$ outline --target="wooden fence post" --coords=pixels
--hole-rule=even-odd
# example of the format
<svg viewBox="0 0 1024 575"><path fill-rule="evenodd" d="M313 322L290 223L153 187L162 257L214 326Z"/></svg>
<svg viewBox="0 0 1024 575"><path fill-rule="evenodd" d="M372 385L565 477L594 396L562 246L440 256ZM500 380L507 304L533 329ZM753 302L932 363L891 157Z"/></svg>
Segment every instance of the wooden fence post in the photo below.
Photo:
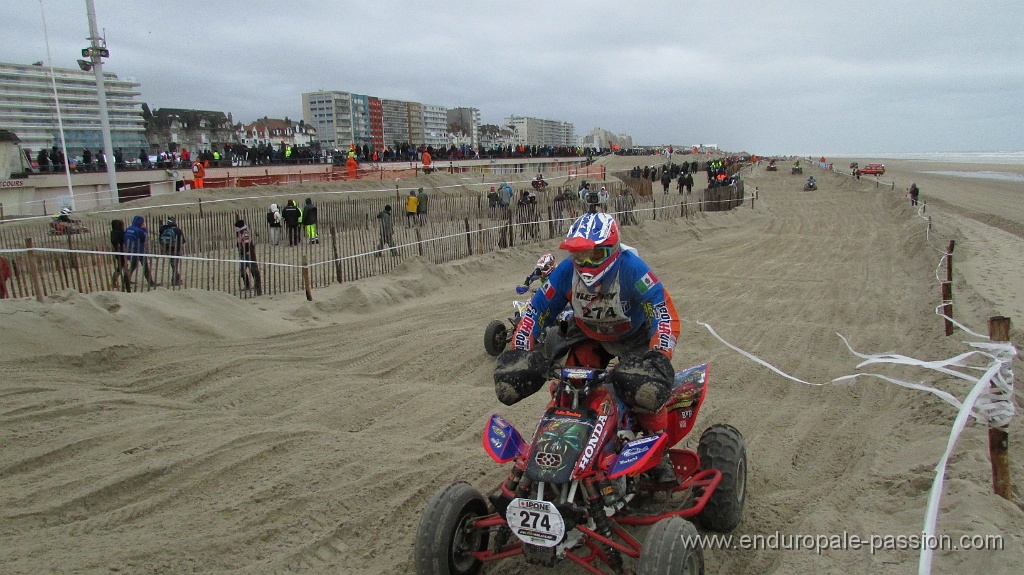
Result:
<svg viewBox="0 0 1024 575"><path fill-rule="evenodd" d="M330 227L331 241L336 273L336 280L340 285L343 281L343 277L341 261L339 254L337 243L335 226L332 224Z"/></svg>
<svg viewBox="0 0 1024 575"><path fill-rule="evenodd" d="M955 243L952 239L949 244L947 254L946 252L947 276L946 281L942 283L943 310L945 326L945 336L951 336L954 332L953 324L951 320L953 312L952 303L952 281L953 277L952 266L952 255Z"/></svg>
<svg viewBox="0 0 1024 575"><path fill-rule="evenodd" d="M989 427L989 447L992 472L994 493L1008 500L1013 502L1012 483L1009 467L1008 438L1008 432L1006 427ZM989 336L992 341L1009 342L1010 318L999 316L989 318ZM1006 398L1013 402L1015 398Z"/></svg>
<svg viewBox="0 0 1024 575"><path fill-rule="evenodd" d="M310 282L310 276L308 262L308 255L302 255L302 273L303 283L307 301L312 301L311 287Z"/></svg>
<svg viewBox="0 0 1024 575"><path fill-rule="evenodd" d="M28 250L27 254L29 263L29 271L37 302L42 303L43 301L43 297L38 267L34 252L32 240L31 238L26 238L26 247Z"/></svg>
<svg viewBox="0 0 1024 575"><path fill-rule="evenodd" d="M473 255L472 243L471 238L472 238L471 233L471 229L470 224L468 218L464 218L466 234L466 238L468 253L469 256Z"/></svg>

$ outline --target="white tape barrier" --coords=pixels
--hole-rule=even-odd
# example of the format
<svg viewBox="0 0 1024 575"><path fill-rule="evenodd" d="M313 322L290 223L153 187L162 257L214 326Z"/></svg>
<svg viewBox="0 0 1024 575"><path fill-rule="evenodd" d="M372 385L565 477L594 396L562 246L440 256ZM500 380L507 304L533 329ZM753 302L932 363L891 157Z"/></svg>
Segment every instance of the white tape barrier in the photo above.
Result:
<svg viewBox="0 0 1024 575"><path fill-rule="evenodd" d="M1018 352L1011 342L969 341L963 342L976 349L946 360L924 361L893 353L875 354L863 354L854 350L845 337L837 333L851 353L864 360L855 367L884 363L914 366L932 370L974 383L971 391L962 402L949 393L923 384L904 381L874 373L861 373L834 378L831 383L853 382L857 377L870 376L904 387L933 393L958 409L944 453L935 467L936 473L930 492L923 530L924 540L933 540L947 464L958 439L971 416L991 427L1002 428L1008 425L1015 413L1012 362ZM790 380L809 385L822 386L828 383L811 383L789 375L761 359L727 342L706 323L697 322L728 347L757 363ZM925 545L921 548L918 575L930 575L933 555L932 546ZM967 365L967 361L976 356L987 358L989 362L985 367ZM960 328L972 336L989 339L952 320ZM951 368L953 367L982 372L980 378Z"/></svg>

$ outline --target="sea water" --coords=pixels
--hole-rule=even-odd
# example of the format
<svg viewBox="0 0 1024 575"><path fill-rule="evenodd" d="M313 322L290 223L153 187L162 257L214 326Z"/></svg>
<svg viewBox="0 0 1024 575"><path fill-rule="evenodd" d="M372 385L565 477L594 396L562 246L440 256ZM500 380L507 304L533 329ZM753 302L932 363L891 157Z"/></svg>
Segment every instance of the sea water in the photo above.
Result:
<svg viewBox="0 0 1024 575"><path fill-rule="evenodd" d="M952 152L898 153L876 153L856 155L844 154L836 154L836 158L860 160L862 165L871 162L877 162L884 163L884 159L924 161L923 162L1002 165L1018 167L1024 167L1024 151L1006 151L1002 152ZM977 170L937 170L933 171L922 171L922 173L942 175L957 177L986 179L1024 183L1024 174L1011 171Z"/></svg>

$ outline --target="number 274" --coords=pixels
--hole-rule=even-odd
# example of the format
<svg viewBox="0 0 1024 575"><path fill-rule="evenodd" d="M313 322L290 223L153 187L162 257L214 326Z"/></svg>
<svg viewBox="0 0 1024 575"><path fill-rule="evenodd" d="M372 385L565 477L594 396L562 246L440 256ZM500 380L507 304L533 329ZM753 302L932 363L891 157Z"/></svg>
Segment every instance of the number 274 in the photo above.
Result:
<svg viewBox="0 0 1024 575"><path fill-rule="evenodd" d="M525 528L550 530L551 526L548 514L542 514L535 512L525 511L520 511L521 522L520 526Z"/></svg>

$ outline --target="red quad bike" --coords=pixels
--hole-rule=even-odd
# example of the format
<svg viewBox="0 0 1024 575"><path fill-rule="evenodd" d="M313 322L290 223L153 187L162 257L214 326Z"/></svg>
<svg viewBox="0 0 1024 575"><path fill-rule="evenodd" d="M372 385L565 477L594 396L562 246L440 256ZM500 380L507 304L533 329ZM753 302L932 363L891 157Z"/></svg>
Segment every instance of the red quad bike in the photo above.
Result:
<svg viewBox="0 0 1024 575"><path fill-rule="evenodd" d="M478 575L484 563L521 555L529 565L548 568L566 559L597 575L632 573L636 575L680 574L703 575L704 557L692 519L706 529L728 533L740 523L745 500L747 462L744 439L735 427L716 423L703 432L696 450L670 449L690 432L706 392L707 363L677 372L668 409L668 432L645 436L605 380L610 370L561 366L552 369L551 400L536 429L531 443L526 443L516 429L497 413L490 417L483 436L483 448L498 463L514 462L508 477L487 499L466 482L456 482L438 489L423 510L415 544L416 575ZM658 464L667 448L676 476L675 482L653 484L645 472ZM644 511L640 496L660 491L669 493L668 503L679 508L659 513ZM624 527L651 524L642 546Z"/></svg>

